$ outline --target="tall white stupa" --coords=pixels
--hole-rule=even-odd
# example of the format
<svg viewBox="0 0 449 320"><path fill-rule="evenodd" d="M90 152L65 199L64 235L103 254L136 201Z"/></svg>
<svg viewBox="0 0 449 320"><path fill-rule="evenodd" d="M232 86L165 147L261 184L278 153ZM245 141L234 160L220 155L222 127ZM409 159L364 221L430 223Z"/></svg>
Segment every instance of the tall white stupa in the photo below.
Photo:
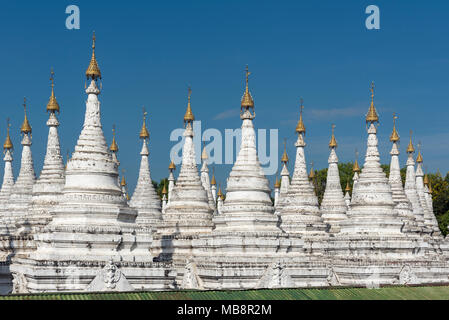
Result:
<svg viewBox="0 0 449 320"><path fill-rule="evenodd" d="M407 149L408 158L406 164L406 179L404 189L406 195L412 206L413 214L418 225L422 230L427 232L431 232L425 223L424 214L424 210L421 205L418 195L416 183L415 166L415 162L413 158L413 155L415 151L412 141L412 133L410 130L410 140Z"/></svg>
<svg viewBox="0 0 449 320"><path fill-rule="evenodd" d="M130 201L130 206L138 211L138 215L136 221L139 225L151 228L155 231L162 218L161 200L156 191L152 182L149 164L149 154L148 147L149 133L146 124L146 119L147 113L144 111L142 128L141 128L139 136L142 141L142 148L140 153L141 159L139 174L136 187Z"/></svg>
<svg viewBox="0 0 449 320"><path fill-rule="evenodd" d="M10 123L8 118L7 125L7 135L5 141L3 145L4 163L4 171L3 180L0 191L0 218L6 213L2 212L6 205L12 191L14 184L14 177L12 167L13 156L12 158L13 150L13 145L10 136Z"/></svg>
<svg viewBox="0 0 449 320"><path fill-rule="evenodd" d="M397 234L401 232L402 223L397 213L393 209L395 205L392 196L391 188L387 178L380 165L380 160L378 148L377 129L376 124L379 118L374 103L374 83L371 88L371 104L366 119L368 135L367 148L364 166L355 186L354 184L350 208L347 214L348 218L340 224L342 233L354 233L358 234L362 233Z"/></svg>
<svg viewBox="0 0 449 320"><path fill-rule="evenodd" d="M22 135L22 154L20 171L12 190L5 209L7 213L5 216L6 223L8 227L10 235L25 235L30 233L31 229L29 219L30 217L29 208L32 197L33 187L35 183L36 179L34 168L34 164L31 150L32 140L32 129L27 117L26 108L26 100L24 97L24 119L20 131Z"/></svg>
<svg viewBox="0 0 449 320"><path fill-rule="evenodd" d="M338 232L339 228L339 222L346 219L347 206L344 197L340 182L340 177L338 165L338 158L336 153L337 143L334 133L335 126L332 124L332 132L331 139L329 143L330 153L328 161L329 165L327 173L326 187L320 209L323 221L331 225L331 231Z"/></svg>
<svg viewBox="0 0 449 320"><path fill-rule="evenodd" d="M180 269L184 267L187 261L192 255L192 241L200 235L206 233L210 233L213 228L212 218L214 209L210 206L208 194L202 184L195 159L195 150L193 142L193 125L194 117L191 106L191 91L189 87L187 110L184 117L185 130L184 131L184 144L182 150L182 162L180 172L175 184L170 193L170 199L166 206L162 221L158 227L157 232L154 236L151 252L157 261L168 261L173 260L177 269L182 274Z"/></svg>
<svg viewBox="0 0 449 320"><path fill-rule="evenodd" d="M51 213L54 208L59 202L62 196L62 192L65 182L65 170L60 148L60 144L58 130L59 122L55 114L60 112L60 107L56 99L54 91L54 73L52 69L50 78L51 82L51 95L46 110L49 114L49 118L46 124L49 128L47 144L47 149L42 170L39 177L33 187L31 206L32 217L34 226L41 228L51 221Z"/></svg>
<svg viewBox="0 0 449 320"><path fill-rule="evenodd" d="M398 145L400 138L396 128L396 121L397 117L395 113L393 116L393 130L389 140L392 142L392 149L390 153L391 157L389 179L389 183L391 187L393 200L395 203L395 210L404 223L403 230L405 232L415 232L423 229L419 228L412 210L412 206L405 193L400 172L399 157L399 150Z"/></svg>
<svg viewBox="0 0 449 320"><path fill-rule="evenodd" d="M303 104L301 100L300 117L296 129L298 136L296 143L296 154L295 165L292 179L287 192L280 200L277 209L281 218L280 228L286 232L296 234L294 233L316 235L323 235L328 228L322 219L318 203L318 199L316 195L312 184L309 180L306 164L304 149L306 145L305 141L305 134L306 132L302 116Z"/></svg>

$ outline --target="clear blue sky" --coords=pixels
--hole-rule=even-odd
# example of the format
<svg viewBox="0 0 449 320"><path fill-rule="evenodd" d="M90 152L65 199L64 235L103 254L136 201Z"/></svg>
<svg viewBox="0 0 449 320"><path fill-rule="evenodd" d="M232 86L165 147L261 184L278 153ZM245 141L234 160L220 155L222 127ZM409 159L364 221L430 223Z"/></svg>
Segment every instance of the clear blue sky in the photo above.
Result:
<svg viewBox="0 0 449 320"><path fill-rule="evenodd" d="M41 171L47 137L45 106L50 95L49 78L50 67L54 67L56 74L56 95L61 106L60 133L63 153L73 149L81 129L85 110L84 73L91 57L91 34L94 29L97 35L97 56L103 76L102 121L106 138L111 141L113 122L117 127L120 159L132 191L137 178L141 144L138 135L141 124L141 106L145 105L150 115L150 159L153 179L158 180L166 176L170 149L174 143L169 141L169 134L173 129L181 127L186 105L187 85L193 86L192 105L196 118L203 121L203 127L223 129L241 127L238 111L244 87L244 68L247 63L252 71L250 86L256 105L256 128L280 128L279 139L288 138L289 158L294 159L294 131L297 118L299 97L304 97L304 117L307 130L306 158L320 168L327 166L330 125L335 122L340 162L353 161L355 147L360 150L362 164L366 141L364 117L369 105L369 83L374 80L376 84L376 103L380 116L379 138L382 163L389 163L390 144L388 138L392 128L392 112L399 113L398 129L402 139L400 161L405 164L405 150L410 128L415 131L415 142L422 140L424 161L430 171L440 170L444 175L449 169L448 87L449 83L449 29L447 17L449 2L443 1L225 1L3 1L0 10L0 36L3 44L0 53L1 118L0 137L4 140L6 117L11 117L15 150L14 170L18 174L21 148L18 131L23 118L21 106L24 95L29 99L29 116L33 129L33 150L36 173ZM381 30L368 31L365 27L365 7L371 4L379 5L381 13ZM71 4L79 5L81 13L81 30L65 29L65 7ZM218 182L224 182L231 167L223 165L216 168Z"/></svg>

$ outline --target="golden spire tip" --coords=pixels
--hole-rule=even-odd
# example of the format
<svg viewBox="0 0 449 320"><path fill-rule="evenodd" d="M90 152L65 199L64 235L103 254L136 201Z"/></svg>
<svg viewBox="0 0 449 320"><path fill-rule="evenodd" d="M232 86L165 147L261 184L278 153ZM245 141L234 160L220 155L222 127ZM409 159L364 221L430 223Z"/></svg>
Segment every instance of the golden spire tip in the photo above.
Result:
<svg viewBox="0 0 449 320"><path fill-rule="evenodd" d="M332 148L336 148L337 146L337 142L334 134L335 124L332 124L332 132L331 139L329 143L329 147Z"/></svg>
<svg viewBox="0 0 449 320"><path fill-rule="evenodd" d="M143 107L143 122L141 130L139 135L140 139L148 139L149 137L149 132L146 126L146 122L147 114L148 114L145 109L145 107Z"/></svg>

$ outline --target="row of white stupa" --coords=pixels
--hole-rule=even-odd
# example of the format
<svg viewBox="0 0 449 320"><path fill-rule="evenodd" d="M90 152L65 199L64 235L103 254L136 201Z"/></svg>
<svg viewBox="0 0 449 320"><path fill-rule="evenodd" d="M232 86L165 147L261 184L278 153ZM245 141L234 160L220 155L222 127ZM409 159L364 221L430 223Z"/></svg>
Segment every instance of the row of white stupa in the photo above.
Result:
<svg viewBox="0 0 449 320"><path fill-rule="evenodd" d="M242 138L240 151L227 181L226 197L216 193L214 178L210 182L205 152L200 175L195 160L192 123L194 119L189 98L186 115L181 169L175 184L174 165L170 165L168 196L160 200L151 181L148 157L148 131L144 122L140 135L143 141L139 176L136 188L130 200L119 180L116 140L108 149L101 126L98 80L102 77L96 60L94 37L92 58L86 74L90 83L86 90L87 98L84 125L71 158L64 168L59 145L57 113L59 109L53 90L47 107L49 132L47 150L41 175L36 181L31 153L31 127L26 116L21 131L23 135L20 173L15 182L12 172L12 145L8 134L5 144L5 173L0 195L0 292L100 291L165 290L181 288L196 289L233 289L289 287L445 283L449 282L448 247L438 228L432 209L430 186L423 179L422 158L419 153L416 173L412 145L408 146L407 177L404 189L400 177L397 142L399 137L394 127L391 139L393 143L389 180L381 169L376 135L378 118L374 103L373 88L371 103L366 119L368 134L367 152L361 173L356 162L352 198L347 191L345 198L340 185L335 137L332 133L326 190L320 207L307 173L304 151L305 129L301 115L297 126L296 159L291 182L286 165L287 157L283 156L282 182L275 185L275 204L270 200L271 189L258 160L255 142L254 117L254 102L248 88L248 70L246 74L246 88L241 102Z"/></svg>

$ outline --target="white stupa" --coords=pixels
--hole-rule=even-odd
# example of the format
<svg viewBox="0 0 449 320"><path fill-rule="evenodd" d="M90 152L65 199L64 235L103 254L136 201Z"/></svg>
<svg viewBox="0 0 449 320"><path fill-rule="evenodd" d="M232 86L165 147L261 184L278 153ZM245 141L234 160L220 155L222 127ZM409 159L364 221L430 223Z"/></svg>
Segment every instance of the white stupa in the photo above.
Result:
<svg viewBox="0 0 449 320"><path fill-rule="evenodd" d="M349 183L349 179L348 179L345 190L345 194L344 198L346 206L347 206L347 210L349 210L351 201L351 194L350 196L351 188Z"/></svg>
<svg viewBox="0 0 449 320"><path fill-rule="evenodd" d="M144 115L143 124L139 136L142 141L141 159L139 175L137 182L137 185L130 201L130 206L138 211L138 216L136 222L140 225L150 228L156 229L162 218L161 207L161 200L156 191L152 182L148 159L149 155L148 146L149 133L146 126L146 113L144 110Z"/></svg>
<svg viewBox="0 0 449 320"><path fill-rule="evenodd" d="M31 210L33 218L33 226L41 228L51 221L51 212L59 202L62 196L62 192L65 182L65 170L60 148L60 144L58 130L59 122L56 116L60 111L60 107L56 99L54 92L54 73L52 70L50 79L52 88L50 98L46 108L49 113L49 118L47 122L49 129L47 145L47 149L42 170L39 177L33 187L33 192L31 204Z"/></svg>
<svg viewBox="0 0 449 320"><path fill-rule="evenodd" d="M173 260L177 268L184 268L188 258L192 255L192 239L196 238L201 234L212 232L213 224L212 222L213 210L210 205L208 195L202 184L195 159L195 151L193 141L193 125L194 117L191 106L191 91L189 87L187 111L184 117L185 128L184 135L185 139L182 151L182 162L180 172L177 180L170 194L170 199L165 209L163 216L163 220L157 229L152 246L152 253L158 261L168 261Z"/></svg>
<svg viewBox="0 0 449 320"><path fill-rule="evenodd" d="M375 124L378 122L378 116L374 104L374 85L371 89L371 104L366 119L368 134L367 148L364 166L357 182L354 186L351 201L350 209L347 214L348 218L340 224L342 233L360 234L367 233L372 234L376 233L383 234L399 234L403 224L394 208L395 204L392 197L392 192L387 178L380 165L380 160L378 148L377 129Z"/></svg>
<svg viewBox="0 0 449 320"><path fill-rule="evenodd" d="M283 196L287 194L290 183L290 174L287 167L289 160L287 153L286 146L286 141L284 141L284 152L281 159L282 166L281 173L281 181L279 193L279 199Z"/></svg>
<svg viewBox="0 0 449 320"><path fill-rule="evenodd" d="M12 169L12 163L13 159L12 155L13 151L13 145L10 136L10 124L8 118L7 127L7 135L5 141L3 145L4 161L4 171L3 180L0 191L0 216L3 216L2 211L5 207L12 191L14 184L14 177Z"/></svg>
<svg viewBox="0 0 449 320"><path fill-rule="evenodd" d="M419 149L418 154L416 161L417 165L415 174L416 178L416 187L418 195L418 199L422 208L424 212L424 222L427 228L432 231L432 235L437 236L441 234L438 224L437 220L433 212L429 208L425 193L424 176L423 167L422 169L423 158Z"/></svg>
<svg viewBox="0 0 449 320"><path fill-rule="evenodd" d="M22 135L22 154L20 171L16 181L13 187L5 209L6 209L7 213L5 217L11 236L12 234L22 235L29 234L31 230L29 219L30 218L29 207L32 198L33 186L36 180L31 149L32 141L32 129L28 120L26 110L26 98L23 103L25 113L24 120L20 131Z"/></svg>
<svg viewBox="0 0 449 320"><path fill-rule="evenodd" d="M413 214L417 223L419 227L423 228L424 231L430 232L430 231L425 224L424 219L424 211L419 200L416 185L415 166L415 162L413 156L415 150L413 146L411 132L410 133L410 140L407 149L408 158L406 164L406 179L404 189L406 195L412 206Z"/></svg>
<svg viewBox="0 0 449 320"><path fill-rule="evenodd" d="M399 152L398 143L400 139L399 135L396 129L396 122L397 116L395 114L393 117L394 119L393 130L389 140L393 143L391 153L390 151L391 158L389 178L389 183L391 187L393 200L395 203L395 210L404 223L403 231L411 232L418 231L422 228L419 228L414 215L413 214L411 202L408 199L404 191L400 172L399 157Z"/></svg>
<svg viewBox="0 0 449 320"><path fill-rule="evenodd" d="M255 118L254 107L254 102L249 91L248 84L248 80L249 72L247 72L246 87L244 95L242 99L241 106L242 132L240 149L233 167L230 173L227 181L226 198L223 205L221 217L215 220L217 232L281 232L277 226L278 218L274 213L274 208L270 197L271 191L268 180L265 176L257 155L255 129L254 131L253 119Z"/></svg>
<svg viewBox="0 0 449 320"><path fill-rule="evenodd" d="M287 194L280 199L277 209L281 218L281 229L288 233L313 234L322 235L328 227L323 221L318 204L318 200L312 184L309 180L307 172L304 148L306 144L304 140L305 134L305 128L302 117L302 112L303 106L301 102L301 107L300 118L296 130L298 136L296 144L296 155L294 171L291 182L289 186Z"/></svg>
<svg viewBox="0 0 449 320"><path fill-rule="evenodd" d="M202 164L201 171L200 169L201 175L201 181L203 186L207 193L209 204L213 211L214 211L215 213L216 209L214 198L211 187L209 176L209 171L207 163L208 157L206 150L206 147L204 146L201 156Z"/></svg>
<svg viewBox="0 0 449 320"><path fill-rule="evenodd" d="M345 220L347 208L340 182L340 176L338 166L338 158L336 153L337 143L334 133L335 126L332 124L332 134L330 142L329 141L330 155L328 161L329 165L327 173L326 187L321 204L321 215L324 222L331 225L331 230L338 233L339 227L339 222Z"/></svg>

